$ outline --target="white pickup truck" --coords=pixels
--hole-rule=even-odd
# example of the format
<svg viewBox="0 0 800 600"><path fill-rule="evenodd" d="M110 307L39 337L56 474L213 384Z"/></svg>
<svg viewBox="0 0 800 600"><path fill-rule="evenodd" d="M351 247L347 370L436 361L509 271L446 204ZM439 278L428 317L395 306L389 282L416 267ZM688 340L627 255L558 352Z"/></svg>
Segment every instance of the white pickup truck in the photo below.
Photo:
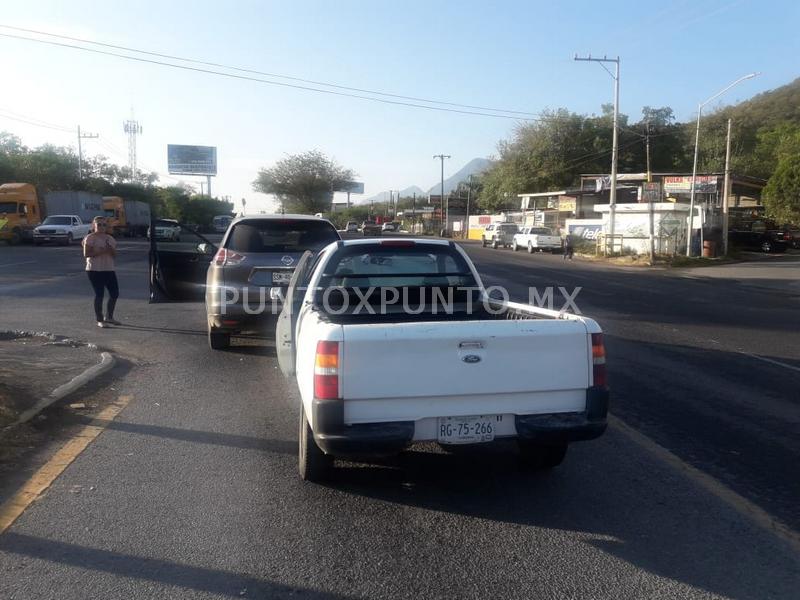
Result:
<svg viewBox="0 0 800 600"><path fill-rule="evenodd" d="M605 357L601 328L587 317L489 298L471 261L459 246L444 240L388 239L339 241L328 246L317 255L307 252L300 260L291 280L276 328L276 348L282 372L295 380L303 403L299 408L299 471L304 480L322 480L330 475L334 457L366 458L396 453L415 442L434 441L443 445L485 443L504 438L516 439L525 462L541 469L560 465L570 442L596 438L605 431L609 394L606 384Z"/></svg>
<svg viewBox="0 0 800 600"><path fill-rule="evenodd" d="M554 235L550 229L545 227L525 227L518 233L514 235L512 243L512 248L515 252L521 249L526 249L530 253L547 250L553 251L562 249L562 243L561 239L558 235Z"/></svg>
<svg viewBox="0 0 800 600"><path fill-rule="evenodd" d="M35 245L38 245L49 242L58 242L62 244L68 245L75 241L81 240L90 233L91 228L91 224L83 222L79 216L75 215L50 215L42 223L33 230L33 240Z"/></svg>

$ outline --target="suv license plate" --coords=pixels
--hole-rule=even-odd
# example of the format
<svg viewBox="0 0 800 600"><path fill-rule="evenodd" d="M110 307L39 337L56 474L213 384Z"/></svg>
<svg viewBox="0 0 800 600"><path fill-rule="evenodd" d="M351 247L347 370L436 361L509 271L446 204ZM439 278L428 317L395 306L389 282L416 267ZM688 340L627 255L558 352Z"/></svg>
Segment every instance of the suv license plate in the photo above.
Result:
<svg viewBox="0 0 800 600"><path fill-rule="evenodd" d="M494 440L496 427L503 419L503 415L482 415L480 416L444 417L438 418L438 442L442 444L466 444L490 442Z"/></svg>
<svg viewBox="0 0 800 600"><path fill-rule="evenodd" d="M277 271L272 273L272 280L273 284L288 285L291 279L292 275L292 271Z"/></svg>

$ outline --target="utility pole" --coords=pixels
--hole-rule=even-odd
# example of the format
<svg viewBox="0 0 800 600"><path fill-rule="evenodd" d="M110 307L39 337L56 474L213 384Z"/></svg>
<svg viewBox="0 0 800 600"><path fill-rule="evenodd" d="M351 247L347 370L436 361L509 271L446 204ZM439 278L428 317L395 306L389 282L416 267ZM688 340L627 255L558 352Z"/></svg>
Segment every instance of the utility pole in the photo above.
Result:
<svg viewBox="0 0 800 600"><path fill-rule="evenodd" d="M592 58L590 55L585 58L581 58L576 54L573 60L580 61L590 61L599 63L612 77L615 83L614 94L613 132L612 153L611 182L609 209L609 236L612 241L612 254L613 252L615 225L618 152L618 125L619 103L620 57L610 59L605 56L602 58ZM615 63L615 71L613 74L605 65L605 63ZM605 249L607 255L608 245L606 240Z"/></svg>
<svg viewBox="0 0 800 600"><path fill-rule="evenodd" d="M82 168L82 139L94 139L99 138L99 134L82 134L81 131L80 124L77 127L78 151L78 163L79 179L83 179Z"/></svg>
<svg viewBox="0 0 800 600"><path fill-rule="evenodd" d="M448 231L449 225L449 200L445 209L444 188L444 160L452 158L450 155L439 154L441 155L434 155L433 157L434 159L439 158L441 161L441 204L440 213L443 209L445 212L443 216L445 217L443 230Z"/></svg>
<svg viewBox="0 0 800 600"><path fill-rule="evenodd" d="M131 110L131 119L124 121L123 126L124 131L128 136L129 165L130 173L130 181L136 181L137 161L136 136L142 134L143 129L133 117L133 110Z"/></svg>
<svg viewBox="0 0 800 600"><path fill-rule="evenodd" d="M207 175L207 194L210 199L211 197L211 175Z"/></svg>
<svg viewBox="0 0 800 600"><path fill-rule="evenodd" d="M655 252L654 245L654 212L652 192L648 190L649 202L649 211L650 263L651 267L654 263L654 256ZM649 120L646 123L646 132L645 136L646 140L646 158L647 180L648 184L652 182L652 177L650 157L650 125Z"/></svg>
<svg viewBox="0 0 800 600"><path fill-rule="evenodd" d="M760 74L756 72L741 77L724 88L713 96L698 105L694 154L693 168L690 199L690 207L688 223L687 245L686 252L687 257L691 257L691 241L693 229L693 223L696 188L698 154L700 125L700 121L703 107L742 81L756 77ZM702 231L702 220L701 222L701 233Z"/></svg>
<svg viewBox="0 0 800 600"><path fill-rule="evenodd" d="M724 177L723 206L723 246L722 250L723 256L727 256L728 250L729 207L730 175L731 134L731 130L732 120L728 118L727 127L726 153Z"/></svg>
<svg viewBox="0 0 800 600"><path fill-rule="evenodd" d="M468 174L468 192L466 208L464 239L468 239L469 231L469 212L471 196L472 178L472 174Z"/></svg>
<svg viewBox="0 0 800 600"><path fill-rule="evenodd" d="M416 233L416 192L413 193L412 202L413 209L412 224L412 233Z"/></svg>

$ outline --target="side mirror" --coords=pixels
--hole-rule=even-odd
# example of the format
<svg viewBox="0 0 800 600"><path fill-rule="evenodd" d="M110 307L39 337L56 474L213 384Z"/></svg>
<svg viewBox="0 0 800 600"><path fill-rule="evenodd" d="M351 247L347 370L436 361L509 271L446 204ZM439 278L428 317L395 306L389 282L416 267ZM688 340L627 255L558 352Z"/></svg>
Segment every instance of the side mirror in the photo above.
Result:
<svg viewBox="0 0 800 600"><path fill-rule="evenodd" d="M27 215L28 211L27 209L27 205L23 204L21 204L19 208L19 214L26 215Z"/></svg>
<svg viewBox="0 0 800 600"><path fill-rule="evenodd" d="M212 255L214 250L213 246L207 243L200 243L197 247L197 253L204 255Z"/></svg>

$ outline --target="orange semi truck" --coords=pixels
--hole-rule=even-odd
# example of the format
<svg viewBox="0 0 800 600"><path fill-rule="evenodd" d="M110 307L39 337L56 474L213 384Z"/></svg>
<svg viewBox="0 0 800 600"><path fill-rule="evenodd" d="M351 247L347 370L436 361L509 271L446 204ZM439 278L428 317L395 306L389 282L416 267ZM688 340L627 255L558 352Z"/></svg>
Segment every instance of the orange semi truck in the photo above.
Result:
<svg viewBox="0 0 800 600"><path fill-rule="evenodd" d="M126 201L117 197L110 197L110 203L98 194L81 191L56 191L41 193L35 185L27 183L5 183L0 186L0 240L12 244L33 240L33 232L48 216L59 215L73 215L79 217L85 223L90 223L95 216L109 216L108 211L116 217L119 232L125 235L145 234L150 218L149 204L136 201Z"/></svg>
<svg viewBox="0 0 800 600"><path fill-rule="evenodd" d="M150 223L151 216L149 204L141 201L127 200L117 196L103 196L103 209L110 227L109 234L129 237L145 236Z"/></svg>

